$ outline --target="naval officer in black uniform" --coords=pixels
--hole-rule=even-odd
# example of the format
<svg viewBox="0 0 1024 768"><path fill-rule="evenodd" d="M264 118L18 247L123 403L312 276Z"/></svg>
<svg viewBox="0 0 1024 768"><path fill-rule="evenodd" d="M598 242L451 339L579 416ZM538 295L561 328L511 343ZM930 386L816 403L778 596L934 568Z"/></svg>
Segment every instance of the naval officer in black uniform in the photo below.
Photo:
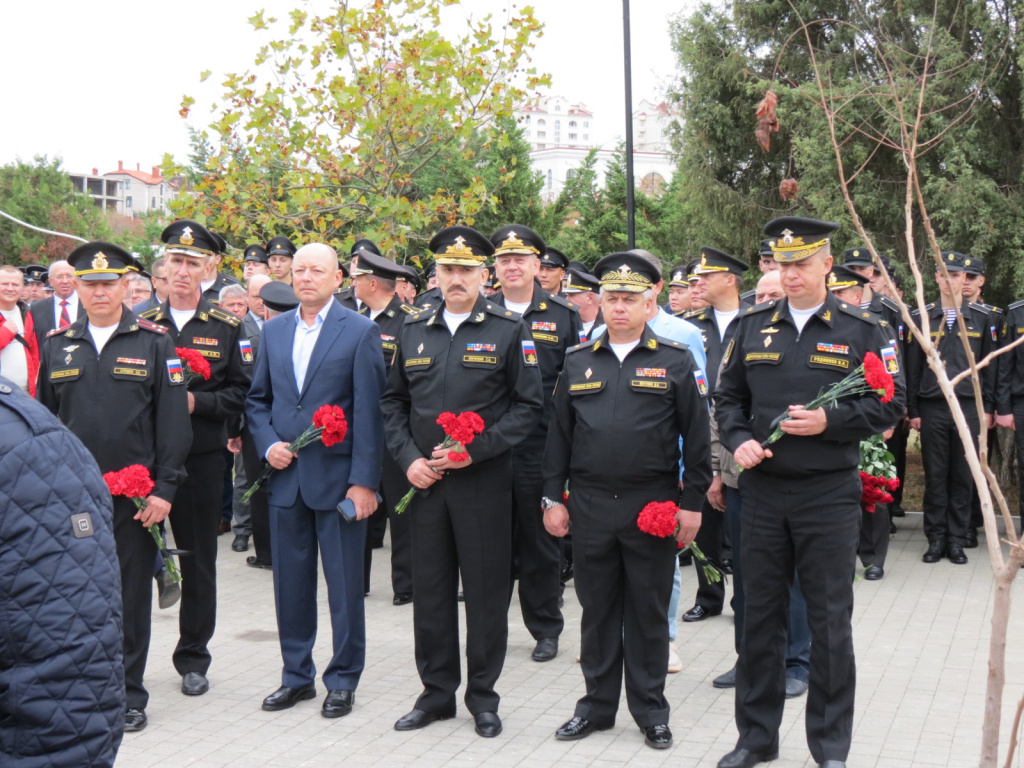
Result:
<svg viewBox="0 0 1024 768"><path fill-rule="evenodd" d="M850 745L855 687L855 670L851 622L853 597L852 586L860 519L859 441L892 427L902 415L904 388L901 376L896 377L894 397L886 404L875 394L845 399L829 409L806 410L801 406L857 368L869 351L883 359L890 342L873 314L839 300L827 292L826 281L833 265L829 236L838 224L785 216L766 224L765 234L772 238L786 299L745 309L734 342L727 350L714 399L721 441L745 470L738 479L742 498L742 555L745 574L745 626L737 666L736 716L739 735L737 747L718 762L719 768L745 768L776 758L785 696L786 631L789 585L797 572L807 603L812 642L806 721L807 737L813 760L827 768L844 768ZM773 432L773 419L788 410L783 437L766 449L760 444Z"/></svg>
<svg viewBox="0 0 1024 768"><path fill-rule="evenodd" d="M481 737L496 737L502 729L494 687L503 666L508 637L507 592L511 550L513 448L530 435L543 414L544 399L535 343L525 322L516 313L498 306L480 295L486 260L494 251L489 239L470 227L454 226L437 233L429 245L438 265L438 278L445 303L410 317L403 326L382 407L388 447L414 487L430 493L416 495L409 507L412 543L415 655L424 690L412 711L397 721L396 730L413 730L454 715L460 675L457 592L460 573L464 590L467 627L467 686L465 701ZM473 411L483 419L485 429L467 447L469 461L451 462L448 449L438 449L445 435L436 421L441 412L459 413Z"/></svg>
<svg viewBox="0 0 1024 768"><path fill-rule="evenodd" d="M139 318L123 306L130 253L110 243L94 242L79 246L69 256L83 310L72 326L52 331L43 346L37 397L85 444L105 474L136 464L146 467L155 484L144 511L139 511L128 497L114 496L114 536L120 566L123 613L123 642L126 694L125 731L138 731L146 727L149 695L143 683L151 635L152 581L153 564L157 554L154 540L144 526L160 523L171 511L176 491L185 478L184 465L192 440L185 381L172 375L179 365L175 349L164 327Z"/></svg>
<svg viewBox="0 0 1024 768"><path fill-rule="evenodd" d="M581 665L588 693L578 701L574 716L555 732L559 740L574 740L614 726L625 671L627 705L648 746L661 749L672 745L668 703L664 696L668 654L668 611L677 543L690 544L701 523L701 504L711 481L707 379L686 346L654 335L646 320L656 301L653 288L662 278L650 261L634 253L613 253L601 259L594 268L600 279L607 335L569 350L555 391L554 408L544 457L545 525L554 536L566 536L572 519L576 592L583 607ZM637 516L649 502L677 503L677 537L658 538L638 529ZM683 441L683 472L680 484L680 437ZM561 501L568 481L568 509Z"/></svg>

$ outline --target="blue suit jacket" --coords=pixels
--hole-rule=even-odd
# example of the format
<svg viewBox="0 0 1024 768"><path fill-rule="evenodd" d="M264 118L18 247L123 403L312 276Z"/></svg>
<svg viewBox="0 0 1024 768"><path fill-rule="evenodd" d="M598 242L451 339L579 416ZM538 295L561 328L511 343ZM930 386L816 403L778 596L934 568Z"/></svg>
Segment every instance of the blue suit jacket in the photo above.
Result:
<svg viewBox="0 0 1024 768"><path fill-rule="evenodd" d="M315 410L326 403L343 408L349 429L343 443L327 448L319 441L302 449L288 468L273 472L268 484L271 504L282 508L294 505L299 494L310 509L330 510L343 500L351 484L375 489L379 486L384 437L379 401L386 382L379 328L373 321L332 302L311 355L302 392L298 391L293 369L292 354L297 308L265 322L246 406L248 425L261 458L275 441L293 442L311 423Z"/></svg>

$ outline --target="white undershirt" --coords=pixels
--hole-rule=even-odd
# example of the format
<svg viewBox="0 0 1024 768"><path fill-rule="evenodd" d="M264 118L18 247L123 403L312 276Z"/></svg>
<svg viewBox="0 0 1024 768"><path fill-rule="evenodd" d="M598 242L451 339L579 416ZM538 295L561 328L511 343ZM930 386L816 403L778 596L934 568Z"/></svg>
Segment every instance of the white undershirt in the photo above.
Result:
<svg viewBox="0 0 1024 768"><path fill-rule="evenodd" d="M623 343L609 343L609 345L621 363L630 351L639 345L640 340L638 339L631 342Z"/></svg>
<svg viewBox="0 0 1024 768"><path fill-rule="evenodd" d="M184 325L186 324L194 317L196 310L177 310L173 308L169 308L172 319L180 333Z"/></svg>
<svg viewBox="0 0 1024 768"><path fill-rule="evenodd" d="M720 340L723 339L727 329L732 320L738 315L739 309L737 308L736 310L721 312L714 310L714 314L720 336Z"/></svg>
<svg viewBox="0 0 1024 768"><path fill-rule="evenodd" d="M452 313L446 309L443 313L444 319L450 331L453 335L461 324L470 317L471 312L461 313Z"/></svg>
<svg viewBox="0 0 1024 768"><path fill-rule="evenodd" d="M0 374L18 385L23 391L28 392L28 360L26 347L16 339L12 339L9 344L0 351ZM19 308L17 306L11 310L0 310L2 317L15 325L20 335L24 336L24 326Z"/></svg>
<svg viewBox="0 0 1024 768"><path fill-rule="evenodd" d="M582 324L584 335L588 335L594 326L596 322L596 317L595 320L589 322L585 322Z"/></svg>
<svg viewBox="0 0 1024 768"><path fill-rule="evenodd" d="M200 285L202 294L211 288L216 281L216 277L212 280L208 281L201 281Z"/></svg>
<svg viewBox="0 0 1024 768"><path fill-rule="evenodd" d="M90 322L88 325L89 332L95 344L98 355L103 349L118 328L118 324L114 324L106 327L98 327Z"/></svg>
<svg viewBox="0 0 1024 768"><path fill-rule="evenodd" d="M810 318L822 307L824 302L812 308L806 309L797 309L790 305L789 308L792 318L798 330L798 333L802 333L803 329Z"/></svg>
<svg viewBox="0 0 1024 768"><path fill-rule="evenodd" d="M532 302L518 303L509 301L506 297L505 302L505 307L520 314L524 314L526 310L530 307Z"/></svg>
<svg viewBox="0 0 1024 768"><path fill-rule="evenodd" d="M370 319L375 320L384 310L386 307L379 310L375 310L371 309L369 312Z"/></svg>

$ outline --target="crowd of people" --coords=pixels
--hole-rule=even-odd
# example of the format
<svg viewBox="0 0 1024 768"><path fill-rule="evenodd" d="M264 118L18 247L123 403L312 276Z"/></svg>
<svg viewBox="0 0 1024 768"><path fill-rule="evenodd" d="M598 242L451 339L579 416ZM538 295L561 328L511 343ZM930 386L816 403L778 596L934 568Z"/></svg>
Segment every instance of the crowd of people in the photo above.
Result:
<svg viewBox="0 0 1024 768"><path fill-rule="evenodd" d="M861 505L860 442L882 434L903 478L908 433L920 430L926 483L924 562L965 563L980 523L977 497L949 408L915 338L929 333L951 376L967 368L965 345L979 358L1024 331L1023 301L1004 312L982 302L982 260L944 251L938 300L909 328L888 290L901 281L889 262L860 247L833 257L834 223L785 216L765 224L756 289L742 293L748 262L706 245L692 262L670 266L642 249L604 255L591 269L550 246L531 228L511 223L488 236L467 226L447 226L429 242L432 261L425 274L387 258L372 240L358 240L345 255L324 243L295 244L281 236L245 248L242 281L219 269L227 242L195 220L176 220L162 232L163 254L148 266L110 242L89 242L50 266L0 267L0 422L49 441L62 424L88 452L64 452L87 495L37 516L63 530L57 543L118 571L121 600L102 604L109 663L116 667L93 708L108 713L79 726L91 765L111 764L123 732L146 728L149 695L145 687L154 578L162 608L179 603L179 640L172 656L184 696L206 695L217 612L218 535L228 533L251 567L272 569L282 662L281 686L262 701L263 710L279 711L315 697L318 561L326 579L333 643L322 670L324 718L350 713L366 657L364 605L374 551L390 530L393 603L413 606L414 657L424 690L394 728L412 731L455 716L460 684L459 601L467 621L465 705L481 738L501 734L499 683L515 592L539 664L558 656L565 585L571 581L583 610L579 662L587 690L554 737L574 741L614 726L624 678L627 708L652 749L672 746L665 677L682 669L676 624L721 615L728 591L711 569L698 568L694 605L682 613L680 565L696 553L733 579L736 662L713 685L736 690L737 744L718 768L743 768L776 758L784 700L807 694L807 740L813 760L826 768L843 767L850 747L855 681L851 615L857 557L868 580L882 579L893 518L903 516L901 489L872 512ZM1024 402L1024 354L1014 349L981 372L987 424L1012 428ZM864 393L824 409L804 406L860 366L869 352L881 357L894 381L891 400ZM152 481L141 498L95 491L98 476L140 465ZM0 729L42 727L28 700L15 703ZM671 513L660 536L638 526L638 515L667 502ZM27 739L20 758L65 748L59 736ZM973 431L979 430L969 378L956 389ZM53 577L45 551L21 551L41 580ZM5 425L0 467L12 466L21 443ZM324 436L299 450L293 444L318 424ZM175 549L162 546L150 528L170 531ZM18 669L0 662L0 688Z"/></svg>

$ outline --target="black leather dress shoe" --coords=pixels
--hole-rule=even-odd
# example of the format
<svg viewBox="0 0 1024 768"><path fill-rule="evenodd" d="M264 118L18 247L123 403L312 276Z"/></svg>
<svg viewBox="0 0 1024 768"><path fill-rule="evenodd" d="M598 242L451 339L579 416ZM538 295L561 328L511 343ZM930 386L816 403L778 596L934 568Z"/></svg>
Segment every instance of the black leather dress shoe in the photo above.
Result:
<svg viewBox="0 0 1024 768"><path fill-rule="evenodd" d="M906 513L900 504L890 503L889 513L891 518L901 518L906 516Z"/></svg>
<svg viewBox="0 0 1024 768"><path fill-rule="evenodd" d="M395 593L393 599L393 605L400 606L411 603L413 598L412 593L405 592L401 593Z"/></svg>
<svg viewBox="0 0 1024 768"><path fill-rule="evenodd" d="M938 563L946 553L946 541L939 539L930 543L928 549L921 559L926 563Z"/></svg>
<svg viewBox="0 0 1024 768"><path fill-rule="evenodd" d="M673 743L673 736L667 724L656 724L643 729L645 736L645 744L649 747L656 749L666 749L671 747Z"/></svg>
<svg viewBox="0 0 1024 768"><path fill-rule="evenodd" d="M727 672L715 678L712 682L713 687L719 689L728 689L736 687L736 681L737 671L735 666Z"/></svg>
<svg viewBox="0 0 1024 768"><path fill-rule="evenodd" d="M946 554L951 563L959 565L966 564L968 560L962 545L956 542L949 542Z"/></svg>
<svg viewBox="0 0 1024 768"><path fill-rule="evenodd" d="M535 648L530 657L537 662L544 662L552 660L557 656L558 648L558 638L543 638L538 640Z"/></svg>
<svg viewBox="0 0 1024 768"><path fill-rule="evenodd" d="M978 540L977 529L972 526L967 529L965 538L967 539L963 545L964 548L977 548L979 544Z"/></svg>
<svg viewBox="0 0 1024 768"><path fill-rule="evenodd" d="M700 605L696 605L682 615L683 622L695 622L702 621L709 617L719 615L723 612L721 608L714 609L710 609Z"/></svg>
<svg viewBox="0 0 1024 768"><path fill-rule="evenodd" d="M324 718L336 718L344 716L351 712L354 704L354 691L346 690L329 690L323 703L321 713Z"/></svg>
<svg viewBox="0 0 1024 768"><path fill-rule="evenodd" d="M188 672L183 675L181 687L181 691L184 695L197 696L207 693L209 689L209 682L205 675L194 672Z"/></svg>
<svg viewBox="0 0 1024 768"><path fill-rule="evenodd" d="M601 731L610 729L612 725L600 725L581 717L575 716L570 720L557 729L555 733L556 739L566 741L577 740L585 738L595 731Z"/></svg>
<svg viewBox="0 0 1024 768"><path fill-rule="evenodd" d="M427 726L436 721L450 719L454 716L454 713L450 714L442 714L416 709L413 710L398 720L394 726L395 730L404 731L420 729Z"/></svg>
<svg viewBox="0 0 1024 768"><path fill-rule="evenodd" d="M247 565L254 568L272 570L272 564L262 560L255 556L248 556L246 560Z"/></svg>
<svg viewBox="0 0 1024 768"><path fill-rule="evenodd" d="M785 698L790 699L799 697L803 695L807 692L809 686L808 682L792 677L786 677L785 682Z"/></svg>
<svg viewBox="0 0 1024 768"><path fill-rule="evenodd" d="M222 535L231 531L231 525L230 521L224 520L222 519L219 524L218 531L218 535Z"/></svg>
<svg viewBox="0 0 1024 768"><path fill-rule="evenodd" d="M244 552L248 550L249 546L249 536L242 534L237 534L234 538L231 547L232 550L236 552Z"/></svg>
<svg viewBox="0 0 1024 768"><path fill-rule="evenodd" d="M846 768L846 762L837 760L828 760L820 764L819 768Z"/></svg>
<svg viewBox="0 0 1024 768"><path fill-rule="evenodd" d="M315 698L316 692L313 684L296 688L282 686L263 700L261 708L265 711L281 711L292 707L298 702Z"/></svg>
<svg viewBox="0 0 1024 768"><path fill-rule="evenodd" d="M884 575L884 571L882 567L872 564L865 570L864 577L867 580L881 580Z"/></svg>
<svg viewBox="0 0 1024 768"><path fill-rule="evenodd" d="M493 738L499 735L502 731L502 724L498 714L491 712L482 712L474 715L475 725L475 730L478 735L485 738Z"/></svg>
<svg viewBox="0 0 1024 768"><path fill-rule="evenodd" d="M126 710L124 732L135 732L143 730L148 725L148 719L143 708L130 708Z"/></svg>
<svg viewBox="0 0 1024 768"><path fill-rule="evenodd" d="M763 753L755 752L742 748L736 748L731 752L724 756L717 764L717 768L752 768L758 764L776 759L778 756L778 749Z"/></svg>
<svg viewBox="0 0 1024 768"><path fill-rule="evenodd" d="M572 563L568 563L562 570L560 574L560 582L563 586L574 578L574 568Z"/></svg>

